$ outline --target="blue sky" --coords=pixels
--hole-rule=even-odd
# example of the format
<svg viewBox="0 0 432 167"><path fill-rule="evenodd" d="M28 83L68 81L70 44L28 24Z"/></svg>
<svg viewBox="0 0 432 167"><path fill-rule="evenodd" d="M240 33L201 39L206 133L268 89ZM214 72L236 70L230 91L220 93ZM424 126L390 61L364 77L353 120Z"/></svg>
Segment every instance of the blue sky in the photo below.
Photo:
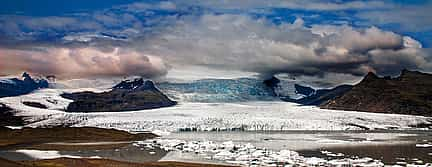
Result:
<svg viewBox="0 0 432 167"><path fill-rule="evenodd" d="M383 1L372 1L378 3L374 4L369 1L359 1L333 0L328 2L322 1L312 1L308 2L292 1L294 4L298 2L298 6L292 5L277 5L278 1L259 2L255 1L237 1L230 6L230 1L222 1L225 3L217 3L210 1L206 3L197 3L194 1L172 1L173 4L177 5L178 9L173 11L158 8L154 8L154 14L146 17L158 17L158 15L164 15L167 11L173 14L202 14L206 12L223 14L228 13L244 14L259 17L266 17L272 19L277 23L286 21L291 22L297 17L302 17L306 24L346 24L357 27L377 26L383 29L412 36L421 41L424 47L430 47L432 43L432 18L427 9L432 8L432 1L424 0L405 0ZM33 1L29 0L5 0L0 7L0 14L4 16L12 15L38 17L63 16L68 16L80 13L89 13L111 9L122 5L126 5L135 3L150 4L157 4L161 2L172 2L170 1L159 1L149 0L145 1L123 0L98 0L94 1L80 0L68 1L46 0ZM364 3L366 6L356 5L347 5L350 3ZM312 6L315 2L323 5L321 6ZM140 12L131 12L139 16ZM6 21L14 22L12 20L1 20ZM118 15L125 11L119 11ZM187 10L193 8L196 10ZM147 10L152 10L151 7ZM328 4L335 4L334 6ZM81 16L74 16L78 18Z"/></svg>
<svg viewBox="0 0 432 167"><path fill-rule="evenodd" d="M79 77L95 75L140 75L152 77L164 75L173 68L184 66L201 66L267 74L287 73L293 75L302 75L324 77L328 75L347 75L360 76L369 70L385 75L393 75L402 68L430 71L430 48L432 44L432 1L420 0L349 1L345 0L310 1L294 0L285 1L273 0L241 0L237 1L223 0L219 1L181 0L160 1L104 0L93 1L81 0L67 1L45 0L36 1L24 0L5 0L0 6L0 46L4 53L3 58L15 62L3 65L2 73L11 73L21 70L26 70L38 73L70 73ZM54 54L66 49L69 57L81 71L60 70L53 59L63 57ZM94 68L90 65L103 66L109 63L117 69ZM99 55L83 62L88 57L80 55L89 52ZM302 59L298 55L310 55L310 58ZM43 63L52 65L40 67ZM119 56L124 54L137 56ZM48 56L53 61L45 60ZM39 64L33 63L35 58Z"/></svg>

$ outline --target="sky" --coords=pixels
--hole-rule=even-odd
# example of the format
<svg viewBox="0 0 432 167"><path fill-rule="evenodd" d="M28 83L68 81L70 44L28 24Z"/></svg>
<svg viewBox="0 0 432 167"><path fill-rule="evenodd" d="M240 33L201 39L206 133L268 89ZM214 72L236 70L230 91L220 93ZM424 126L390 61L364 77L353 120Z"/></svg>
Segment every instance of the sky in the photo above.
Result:
<svg viewBox="0 0 432 167"><path fill-rule="evenodd" d="M99 0L90 1L86 0L63 1L53 0L5 0L0 3L0 75L16 74L25 71L42 75L55 75L61 78L73 78L123 76L142 76L148 78L160 78L175 74L185 74L185 69L201 70L197 73L212 76L227 73L253 74L265 78L280 74L295 77L315 78L340 83L360 77L369 72L374 72L380 75L398 75L401 69L408 69L432 72L432 0L382 0L359 1L335 0L207 0L169 0L165 1Z"/></svg>

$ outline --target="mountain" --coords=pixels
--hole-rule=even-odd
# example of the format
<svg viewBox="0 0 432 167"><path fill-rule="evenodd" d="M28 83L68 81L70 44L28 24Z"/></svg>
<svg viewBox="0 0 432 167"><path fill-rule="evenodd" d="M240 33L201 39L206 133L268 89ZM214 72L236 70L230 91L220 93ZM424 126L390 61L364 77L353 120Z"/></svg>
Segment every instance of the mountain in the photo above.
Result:
<svg viewBox="0 0 432 167"><path fill-rule="evenodd" d="M304 86L297 84L294 85L295 89L295 93L300 94L306 96L310 96L314 94L315 94L316 91L312 88L310 87Z"/></svg>
<svg viewBox="0 0 432 167"><path fill-rule="evenodd" d="M304 96L302 97L297 99L293 99L289 97L281 97L281 100L291 102L298 103L304 105L320 105L338 97L351 90L352 86L350 85L341 85L334 88L328 89L318 89L316 90L310 87L297 84L295 84L295 92Z"/></svg>
<svg viewBox="0 0 432 167"><path fill-rule="evenodd" d="M279 85L281 81L277 78L273 76L271 78L263 81L264 84L272 90L272 92L271 90L273 96L277 96L277 91L278 83Z"/></svg>
<svg viewBox="0 0 432 167"><path fill-rule="evenodd" d="M373 73L368 73L361 82L356 85L349 91L339 97L320 105L321 108L343 110L348 110L372 112L384 113L405 114L415 115L432 116L432 74L430 74L414 71L403 70L399 77L394 78L388 77L379 77Z"/></svg>
<svg viewBox="0 0 432 167"><path fill-rule="evenodd" d="M73 102L68 105L66 111L71 112L105 112L128 111L149 109L172 106L178 104L174 101L172 101L165 95L157 89L152 81L145 81L141 78L133 80L126 80L114 86L112 90L107 92L97 93L86 91L87 92L67 93L60 95L65 98L73 100Z"/></svg>
<svg viewBox="0 0 432 167"><path fill-rule="evenodd" d="M342 95L351 89L353 87L350 85L341 85L334 88L328 89L321 89L315 90L315 92L314 93L300 99L298 99L294 102L299 103L305 105L319 105L325 103Z"/></svg>
<svg viewBox="0 0 432 167"><path fill-rule="evenodd" d="M30 93L31 92L38 89L43 88L48 88L48 81L44 79L35 79L37 80L32 79L30 75L26 73L22 73L23 80L21 80L17 78L4 79L0 79L0 98L3 97L17 96Z"/></svg>

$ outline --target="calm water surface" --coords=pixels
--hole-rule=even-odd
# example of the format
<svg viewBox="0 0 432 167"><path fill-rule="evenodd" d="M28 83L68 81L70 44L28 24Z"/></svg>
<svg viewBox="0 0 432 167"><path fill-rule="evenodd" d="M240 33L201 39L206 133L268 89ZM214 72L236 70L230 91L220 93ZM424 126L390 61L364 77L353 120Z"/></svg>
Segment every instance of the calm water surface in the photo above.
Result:
<svg viewBox="0 0 432 167"><path fill-rule="evenodd" d="M348 131L292 131L276 132L271 132L184 132L174 133L163 137L169 139L181 139L189 141L213 141L217 142L232 141L239 144L246 143L250 143L256 146L270 149L278 151L283 149L294 150L307 157L311 156L329 159L348 157L369 157L382 160L385 164L408 163L416 163L420 164L432 162L432 147L419 147L415 144L432 144L432 131ZM344 157L336 157L323 154L322 151L329 151L333 153L343 153Z"/></svg>
<svg viewBox="0 0 432 167"><path fill-rule="evenodd" d="M243 144L250 143L256 146L277 151L284 149L293 150L298 152L305 157L319 157L327 159L331 159L349 157L369 157L382 160L386 164L392 164L415 163L419 164L432 163L432 147L425 147L420 146L417 144L432 144L432 131L348 131L293 131L251 132L242 132L184 132L172 133L161 138L168 139L177 139L189 141L206 141L221 142L232 141L237 144ZM77 151L64 151L58 152L62 155L68 155L86 157L97 156L116 160L134 162L142 162L157 161L161 159L170 160L195 161L208 162L207 160L201 159L197 156L173 152L168 153L160 149L156 148L149 149L142 147L138 147L131 144L124 147L114 149ZM12 150L0 150L0 157L15 160L30 160L35 158L33 158L21 153L17 153ZM342 153L345 155L337 157L322 152L327 151L334 153Z"/></svg>

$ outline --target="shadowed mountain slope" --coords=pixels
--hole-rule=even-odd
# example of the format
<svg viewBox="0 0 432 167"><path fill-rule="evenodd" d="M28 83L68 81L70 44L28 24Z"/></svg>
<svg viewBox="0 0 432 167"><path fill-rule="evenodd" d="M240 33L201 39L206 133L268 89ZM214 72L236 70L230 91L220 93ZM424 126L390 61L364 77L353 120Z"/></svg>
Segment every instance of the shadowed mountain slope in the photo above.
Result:
<svg viewBox="0 0 432 167"><path fill-rule="evenodd" d="M61 94L62 97L70 99L74 101L68 105L66 111L71 112L105 112L128 111L149 109L172 106L176 104L176 102L171 100L165 95L157 89L152 81L145 81L142 79L136 79L132 81L129 80L123 81L117 85L110 91L100 93L88 92L90 91L73 93Z"/></svg>
<svg viewBox="0 0 432 167"><path fill-rule="evenodd" d="M430 74L414 71L403 70L400 76L395 78L385 77L379 77L372 73L368 73L361 82L354 86L351 90L339 97L329 101L327 103L321 104L321 108L343 110L348 110L372 112L384 113L405 114L415 115L432 116L432 74Z"/></svg>

